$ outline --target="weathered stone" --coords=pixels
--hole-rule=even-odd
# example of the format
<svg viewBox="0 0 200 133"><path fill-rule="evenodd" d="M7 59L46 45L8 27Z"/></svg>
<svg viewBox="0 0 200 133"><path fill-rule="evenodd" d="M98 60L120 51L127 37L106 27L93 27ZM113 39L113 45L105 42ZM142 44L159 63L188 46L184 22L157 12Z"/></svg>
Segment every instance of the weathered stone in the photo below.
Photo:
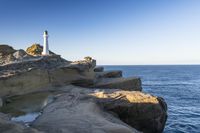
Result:
<svg viewBox="0 0 200 133"><path fill-rule="evenodd" d="M5 45L0 45L0 65L7 64L14 61L15 59L15 58L12 54L17 50L14 50L11 46Z"/></svg>
<svg viewBox="0 0 200 133"><path fill-rule="evenodd" d="M26 51L29 55L35 56L39 56L42 55L43 48L44 47L39 44L33 44L33 45L27 48ZM54 53L50 51L50 54L56 54Z"/></svg>
<svg viewBox="0 0 200 133"><path fill-rule="evenodd" d="M53 103L49 105L43 110L43 114L37 118L35 122L32 124L34 128L38 129L38 130L50 133L58 133L56 132L63 133L138 133L138 131L131 127L112 115L108 113L103 111L96 103L96 101L93 97L93 96L88 95L90 91L85 88L72 87L70 91L67 87L65 88L67 93L57 98Z"/></svg>
<svg viewBox="0 0 200 133"><path fill-rule="evenodd" d="M42 54L43 48L40 44L33 44L33 45L27 48L26 51L27 53L34 56L38 56Z"/></svg>
<svg viewBox="0 0 200 133"><path fill-rule="evenodd" d="M94 72L103 72L104 71L104 67L98 66L100 67L96 67L94 68Z"/></svg>
<svg viewBox="0 0 200 133"><path fill-rule="evenodd" d="M35 129L28 127L26 127L20 124L15 123L9 120L8 116L2 113L0 113L0 132L3 133L43 133L45 132L41 132Z"/></svg>
<svg viewBox="0 0 200 133"><path fill-rule="evenodd" d="M33 92L41 90L48 89L47 87L61 86L71 84L79 84L83 86L86 86L94 82L95 74L92 68L90 67L92 66L90 62L81 64L81 62L78 64L73 64L74 68L73 66L72 68L70 62L64 61L59 57L58 58L56 54L51 56L47 56L37 60L33 60L25 62L25 61L18 63L9 64L9 65L0 66L0 75L0 92L1 90L0 96L5 96L9 95L9 96L27 93Z"/></svg>
<svg viewBox="0 0 200 133"><path fill-rule="evenodd" d="M141 81L140 78L134 77L131 77L127 78L103 78L98 80L93 87L99 88L116 89L130 90L133 91L141 91L142 89L141 85Z"/></svg>
<svg viewBox="0 0 200 133"><path fill-rule="evenodd" d="M75 61L71 63L68 67L69 68L76 69L80 71L80 72L88 70L87 71L93 70L96 65L96 60L92 59L93 60L85 60Z"/></svg>
<svg viewBox="0 0 200 133"><path fill-rule="evenodd" d="M119 71L115 70L114 70L112 71L98 72L96 72L96 77L99 78L117 78L122 77L122 71L118 70Z"/></svg>
<svg viewBox="0 0 200 133"><path fill-rule="evenodd" d="M21 49L19 50L17 50L17 51L13 53L13 56L17 59L23 59L24 56L28 54L23 50Z"/></svg>
<svg viewBox="0 0 200 133"><path fill-rule="evenodd" d="M0 97L0 107L4 106L3 105L3 101Z"/></svg>
<svg viewBox="0 0 200 133"><path fill-rule="evenodd" d="M165 123L167 119L167 106L163 99L161 98L155 97L141 92L135 91L130 91L110 90L107 90L103 91L90 94L98 98L98 102L106 111L110 111L116 113L119 118L124 122L140 131L144 132L145 133L162 133L164 129Z"/></svg>
<svg viewBox="0 0 200 133"><path fill-rule="evenodd" d="M2 55L6 55L14 53L16 50L11 47L12 46L6 45L0 45L0 52Z"/></svg>
<svg viewBox="0 0 200 133"><path fill-rule="evenodd" d="M48 87L50 82L48 72L47 70L39 69L33 69L31 70L23 73L19 73L6 77L1 77L0 80L0 96L10 96L22 94L28 93L36 91L40 91L43 87L44 88Z"/></svg>

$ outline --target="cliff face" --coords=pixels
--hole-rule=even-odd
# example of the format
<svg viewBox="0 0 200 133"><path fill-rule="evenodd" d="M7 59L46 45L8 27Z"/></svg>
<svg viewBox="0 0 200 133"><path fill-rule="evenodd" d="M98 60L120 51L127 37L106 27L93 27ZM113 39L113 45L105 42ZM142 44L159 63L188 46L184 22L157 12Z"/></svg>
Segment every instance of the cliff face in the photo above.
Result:
<svg viewBox="0 0 200 133"><path fill-rule="evenodd" d="M137 130L149 133L158 133L163 131L167 117L167 106L163 99L143 93L142 92L141 81L139 77L122 78L122 71L106 71L101 67L96 67L96 61L90 57L85 58L84 60L72 62L61 58L59 55L53 54L49 56L40 56L40 52L37 56L30 56L30 51L28 53L20 52L16 53L14 60L0 65L0 98L5 99L8 97L30 93L44 91L58 91L63 94L55 99L58 99L43 110L43 114L33 123L33 127L29 130L33 130L36 132L42 131L47 132L68 132L72 133L81 132L89 133L93 132L114 133L118 132L123 133L139 132ZM13 55L17 51L8 46L8 53ZM23 133L25 128L20 128ZM0 119L0 123L6 121ZM14 123L7 120L8 123ZM17 59L17 54L20 58Z"/></svg>

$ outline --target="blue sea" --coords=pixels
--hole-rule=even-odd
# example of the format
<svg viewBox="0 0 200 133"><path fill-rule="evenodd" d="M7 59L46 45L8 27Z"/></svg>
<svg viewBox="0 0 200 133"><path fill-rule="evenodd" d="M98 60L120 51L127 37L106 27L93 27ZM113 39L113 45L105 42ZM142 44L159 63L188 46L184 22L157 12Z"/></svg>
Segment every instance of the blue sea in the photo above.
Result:
<svg viewBox="0 0 200 133"><path fill-rule="evenodd" d="M200 65L148 65L142 66L138 65L134 66L104 66L106 70L123 70L123 77L139 76L142 80L143 91L149 93L153 95L160 96L164 98L168 105L168 119L165 128L164 133L200 133Z"/></svg>

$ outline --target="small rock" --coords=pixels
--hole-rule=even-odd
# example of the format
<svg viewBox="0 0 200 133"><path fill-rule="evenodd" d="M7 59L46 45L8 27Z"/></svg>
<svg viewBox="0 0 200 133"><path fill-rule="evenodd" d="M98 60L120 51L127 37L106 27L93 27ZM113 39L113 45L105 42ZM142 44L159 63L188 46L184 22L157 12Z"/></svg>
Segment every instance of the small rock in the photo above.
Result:
<svg viewBox="0 0 200 133"><path fill-rule="evenodd" d="M104 67L102 67L98 66L100 67L95 67L94 70L94 72L103 72L104 71Z"/></svg>
<svg viewBox="0 0 200 133"><path fill-rule="evenodd" d="M121 89L125 90L138 91L142 91L141 83L141 79L137 77L130 77L128 78L103 78L98 80L94 86L96 88L114 89Z"/></svg>
<svg viewBox="0 0 200 133"><path fill-rule="evenodd" d="M98 72L96 74L97 78L117 78L122 77L122 71L119 70L116 70L112 71Z"/></svg>

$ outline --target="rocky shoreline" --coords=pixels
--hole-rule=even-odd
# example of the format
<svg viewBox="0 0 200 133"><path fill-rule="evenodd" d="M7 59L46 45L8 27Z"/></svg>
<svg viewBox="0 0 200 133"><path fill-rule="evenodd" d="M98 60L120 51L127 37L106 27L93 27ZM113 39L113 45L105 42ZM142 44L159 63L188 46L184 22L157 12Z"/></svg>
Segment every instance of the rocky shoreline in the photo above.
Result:
<svg viewBox="0 0 200 133"><path fill-rule="evenodd" d="M79 61L68 61L55 54L52 51L50 56L41 56L41 45L34 45L28 48L27 51L20 50L16 50L9 46L5 45L0 45L0 58L1 62L0 67L0 106L4 106L10 97L42 92L55 92L60 94L55 96L55 100L51 103L41 109L42 114L37 119L31 123L29 127L25 126L24 123L11 122L9 114L0 113L0 132L31 133L41 133L39 132L54 133L58 132L61 133L135 133L139 132L150 133L159 133L163 132L167 118L167 105L163 98L157 97L142 92L141 79L138 77L123 78L122 71L104 71L104 67L96 67L96 60L89 57Z"/></svg>

